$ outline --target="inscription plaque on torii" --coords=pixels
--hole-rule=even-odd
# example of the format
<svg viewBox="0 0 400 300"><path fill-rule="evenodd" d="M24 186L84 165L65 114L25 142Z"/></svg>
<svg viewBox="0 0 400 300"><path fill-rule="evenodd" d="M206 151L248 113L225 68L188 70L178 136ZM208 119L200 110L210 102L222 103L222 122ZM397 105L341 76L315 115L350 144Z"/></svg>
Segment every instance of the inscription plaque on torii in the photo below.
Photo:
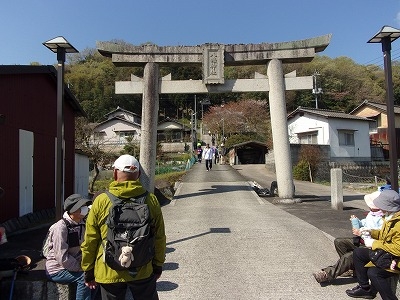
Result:
<svg viewBox="0 0 400 300"><path fill-rule="evenodd" d="M116 82L115 89L116 94L143 94L141 154L140 161L142 168L141 182L150 191L154 191L154 185L156 153L157 124L159 101L159 94L188 93L265 92L269 92L269 101L275 163L280 198L292 198L294 194L291 158L287 124L287 117L285 95L286 90L312 89L312 76L299 77L293 72L284 76L282 63L309 62L314 58L316 53L321 52L329 45L331 34L322 36L303 40L278 43L244 44L223 45L210 43L198 46L159 46L152 44L145 44L140 46L128 45L123 45L107 42L97 42L97 49L103 55L112 58L112 62L117 66L139 66L144 67L144 78L139 78L131 74L131 81ZM203 67L203 80L171 80L171 74L161 78L159 72L159 66L173 65L186 65L197 64ZM267 76L255 73L255 79L242 79L224 80L224 66L237 66L239 65L267 65Z"/></svg>

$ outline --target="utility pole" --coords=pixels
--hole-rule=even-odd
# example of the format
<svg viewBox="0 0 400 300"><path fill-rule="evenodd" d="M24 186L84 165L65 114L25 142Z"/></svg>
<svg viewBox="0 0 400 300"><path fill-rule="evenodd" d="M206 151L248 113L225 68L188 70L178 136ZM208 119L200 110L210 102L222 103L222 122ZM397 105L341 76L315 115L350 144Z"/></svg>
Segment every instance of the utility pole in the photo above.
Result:
<svg viewBox="0 0 400 300"><path fill-rule="evenodd" d="M194 119L195 133L194 131L195 137L194 142L197 147L197 99L195 94L194 96Z"/></svg>
<svg viewBox="0 0 400 300"><path fill-rule="evenodd" d="M191 137L192 151L196 150L195 149L194 141L194 137L193 122L194 124L193 119L193 113L191 113L190 126L191 124Z"/></svg>
<svg viewBox="0 0 400 300"><path fill-rule="evenodd" d="M315 71L313 75L313 87L312 92L315 96L315 108L319 109L318 108L318 96L319 94L323 94L323 91L321 87L318 87L317 75L318 76L320 76L320 73L316 71Z"/></svg>

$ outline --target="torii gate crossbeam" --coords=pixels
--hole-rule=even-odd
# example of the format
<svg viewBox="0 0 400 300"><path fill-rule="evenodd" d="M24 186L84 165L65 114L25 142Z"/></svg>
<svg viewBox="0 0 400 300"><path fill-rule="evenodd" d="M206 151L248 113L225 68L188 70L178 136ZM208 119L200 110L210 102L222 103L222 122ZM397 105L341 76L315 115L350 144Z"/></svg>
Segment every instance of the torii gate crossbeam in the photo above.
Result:
<svg viewBox="0 0 400 300"><path fill-rule="evenodd" d="M215 93L242 92L240 93L251 92L266 92L270 91L268 77L251 79L243 79L225 80L224 85L204 85L202 80L183 80L171 81L171 74L170 74L159 79L159 94L177 94L184 93L188 94ZM115 85L115 94L143 94L143 79L131 74L131 81L117 81ZM291 77L293 72L288 74L288 77L285 77L285 90L297 90L312 89L313 83L313 76L297 77ZM256 73L256 77L260 77L261 76Z"/></svg>

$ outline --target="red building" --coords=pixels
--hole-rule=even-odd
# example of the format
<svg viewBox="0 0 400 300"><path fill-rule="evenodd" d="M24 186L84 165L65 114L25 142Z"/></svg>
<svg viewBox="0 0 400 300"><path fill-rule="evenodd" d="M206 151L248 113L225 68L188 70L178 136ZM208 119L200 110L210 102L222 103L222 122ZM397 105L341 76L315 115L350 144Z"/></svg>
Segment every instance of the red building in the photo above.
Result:
<svg viewBox="0 0 400 300"><path fill-rule="evenodd" d="M0 200L0 224L7 220L55 207L56 160L57 98L57 70L52 66L26 66L16 65L12 66L0 65L0 187L5 190L4 196ZM65 179L64 196L74 193L74 177L75 145L74 137L76 116L86 116L80 105L67 86L64 92L64 128L65 146L64 181Z"/></svg>

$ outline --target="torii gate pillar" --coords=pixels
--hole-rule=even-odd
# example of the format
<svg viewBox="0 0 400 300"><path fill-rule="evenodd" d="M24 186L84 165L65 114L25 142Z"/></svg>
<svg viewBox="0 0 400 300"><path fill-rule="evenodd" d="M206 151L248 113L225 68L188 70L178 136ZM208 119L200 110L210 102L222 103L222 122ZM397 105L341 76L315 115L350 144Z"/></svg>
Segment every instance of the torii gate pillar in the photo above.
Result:
<svg viewBox="0 0 400 300"><path fill-rule="evenodd" d="M274 59L269 62L267 72L270 87L269 94L270 113L275 159L275 166L280 198L292 198L294 194L290 145L288 137L287 116L285 94L285 84L281 60Z"/></svg>
<svg viewBox="0 0 400 300"><path fill-rule="evenodd" d="M141 174L140 179L142 184L148 191L153 192L155 183L154 176L155 176L157 133L157 128L159 105L159 77L160 77L158 64L150 62L145 65L143 83L143 91L141 133L140 154Z"/></svg>

